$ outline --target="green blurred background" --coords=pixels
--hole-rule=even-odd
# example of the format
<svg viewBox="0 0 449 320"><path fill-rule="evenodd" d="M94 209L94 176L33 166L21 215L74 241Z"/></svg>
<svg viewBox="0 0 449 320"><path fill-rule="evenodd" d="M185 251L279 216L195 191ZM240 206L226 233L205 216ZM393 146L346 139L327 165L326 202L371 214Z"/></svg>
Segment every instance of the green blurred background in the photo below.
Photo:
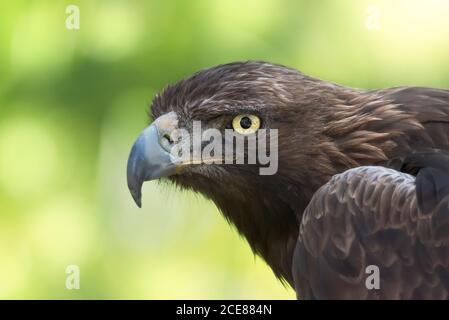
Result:
<svg viewBox="0 0 449 320"><path fill-rule="evenodd" d="M200 197L151 182L144 185L143 210L137 209L128 193L125 176L126 159L135 137L148 124L147 111L154 94L168 84L205 67L237 60L260 59L295 67L308 74L350 86L372 88L409 84L449 88L449 1L427 0L341 1L215 0L185 1L16 1L0 3L0 298L295 298L294 292L280 283L261 259L254 257L246 243L224 220L213 205ZM76 264L81 270L81 289L66 290L66 266ZM80 30L67 30L65 9L70 3L80 7Z"/></svg>

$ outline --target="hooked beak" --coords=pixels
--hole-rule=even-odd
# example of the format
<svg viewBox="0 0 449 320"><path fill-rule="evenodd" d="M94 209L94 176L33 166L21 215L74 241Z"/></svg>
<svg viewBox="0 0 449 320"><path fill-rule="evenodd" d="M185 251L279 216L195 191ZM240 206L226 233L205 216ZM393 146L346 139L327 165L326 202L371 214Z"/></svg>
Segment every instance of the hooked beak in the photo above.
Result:
<svg viewBox="0 0 449 320"><path fill-rule="evenodd" d="M141 190L143 182L171 175L176 172L177 164L175 159L170 153L171 147L170 139L166 139L177 126L177 117L172 111L158 118L150 126L145 129L135 142L132 148L128 159L127 170L127 178L128 186L132 196L138 207L141 207Z"/></svg>

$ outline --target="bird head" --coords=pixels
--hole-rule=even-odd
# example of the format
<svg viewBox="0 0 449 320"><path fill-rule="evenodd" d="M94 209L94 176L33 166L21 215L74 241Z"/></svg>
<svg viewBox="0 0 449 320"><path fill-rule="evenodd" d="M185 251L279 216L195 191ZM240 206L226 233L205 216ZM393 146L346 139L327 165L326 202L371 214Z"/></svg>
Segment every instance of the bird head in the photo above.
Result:
<svg viewBox="0 0 449 320"><path fill-rule="evenodd" d="M294 69L268 63L251 61L226 64L203 70L166 88L154 98L151 108L152 122L137 139L129 155L127 171L128 186L137 205L141 207L141 188L144 181L163 178L181 187L201 193L213 201L224 215L248 241L254 252L261 255L270 265L277 276L291 281L290 252L296 242L302 213L315 192L335 174L357 165L376 163L386 159L385 153L396 145L390 138L398 136L397 130L387 127L394 123L407 129L409 118L395 110L396 106L374 94L344 87L307 76ZM244 141L243 148L238 148L240 140Z"/></svg>
<svg viewBox="0 0 449 320"><path fill-rule="evenodd" d="M367 91L348 88L307 76L294 69L268 63L251 61L226 64L203 70L166 88L154 98L151 109L153 122L137 139L130 153L127 170L128 185L135 202L141 207L141 188L144 181L163 178L177 185L200 193L213 200L225 217L234 224L239 232L245 236L254 252L261 255L270 265L276 275L292 284L291 263L292 252L297 240L302 214L315 192L335 174L360 165L381 164L407 148L410 135L423 128L413 113L404 111L383 91Z"/></svg>
<svg viewBox="0 0 449 320"><path fill-rule="evenodd" d="M153 123L143 131L132 148L128 163L128 185L135 202L141 207L141 188L144 181L162 178L167 178L179 185L202 193L213 200L225 211L229 201L236 203L240 199L245 202L252 197L260 205L275 198L286 198L299 199L297 188L304 184L319 184L308 171L321 160L322 152L319 147L320 131L317 121L321 118L319 104L324 104L327 92L332 91L332 85L306 76L295 70L283 66L260 62L237 62L203 70L168 87L155 97L151 109Z"/></svg>

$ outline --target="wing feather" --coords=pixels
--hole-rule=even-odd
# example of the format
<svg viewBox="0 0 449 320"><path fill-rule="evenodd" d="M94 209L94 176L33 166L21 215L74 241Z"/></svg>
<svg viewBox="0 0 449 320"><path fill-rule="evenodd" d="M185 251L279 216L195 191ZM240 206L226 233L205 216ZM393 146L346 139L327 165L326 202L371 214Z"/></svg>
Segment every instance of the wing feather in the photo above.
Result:
<svg viewBox="0 0 449 320"><path fill-rule="evenodd" d="M448 298L449 290L448 268L449 264L449 197L442 197L434 201L435 205L422 212L417 202L414 176L388 168L367 166L351 169L335 176L317 191L305 211L303 215L293 261L293 274L298 298L341 299L419 299ZM378 266L380 273L380 289L368 289L364 282L370 274L365 269L371 265ZM421 183L428 182L418 175Z"/></svg>

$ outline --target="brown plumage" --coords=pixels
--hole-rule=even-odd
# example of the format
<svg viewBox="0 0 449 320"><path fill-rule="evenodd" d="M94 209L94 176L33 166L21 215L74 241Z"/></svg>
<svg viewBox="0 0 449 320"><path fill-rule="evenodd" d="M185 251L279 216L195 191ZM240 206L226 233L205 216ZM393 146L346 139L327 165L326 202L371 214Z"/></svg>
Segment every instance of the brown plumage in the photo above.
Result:
<svg viewBox="0 0 449 320"><path fill-rule="evenodd" d="M409 165L418 159L425 167L420 169L416 179L411 175L381 166L366 166L354 168L334 176L331 180L317 191L304 212L293 260L293 274L295 287L300 297L313 299L447 299L449 286L449 173L449 155L432 152L414 154L405 162ZM378 289L368 290L366 284L368 275L366 271L368 266L377 266L379 270L380 280ZM442 165L437 162L443 160Z"/></svg>
<svg viewBox="0 0 449 320"><path fill-rule="evenodd" d="M418 211L414 176L398 172L404 166L406 157L416 153L449 149L449 91L440 89L405 87L371 91L348 88L306 76L294 69L262 62L237 62L203 70L167 88L154 99L151 111L154 119L170 112L177 114L177 126L191 130L192 120L200 120L208 127L223 130L233 117L242 113L254 114L261 118L263 128L279 129L279 170L272 176L259 176L257 165L192 165L180 173L170 173L169 179L178 185L201 193L214 202L225 216L247 240L254 252L264 258L277 276L295 288L299 298L447 298L449 290L447 239L440 240L416 234L416 216L434 213ZM365 286L365 265L376 264L380 267L381 286L379 290L369 291ZM377 168L363 166L382 166L394 169ZM429 254L444 255L429 258Z"/></svg>

